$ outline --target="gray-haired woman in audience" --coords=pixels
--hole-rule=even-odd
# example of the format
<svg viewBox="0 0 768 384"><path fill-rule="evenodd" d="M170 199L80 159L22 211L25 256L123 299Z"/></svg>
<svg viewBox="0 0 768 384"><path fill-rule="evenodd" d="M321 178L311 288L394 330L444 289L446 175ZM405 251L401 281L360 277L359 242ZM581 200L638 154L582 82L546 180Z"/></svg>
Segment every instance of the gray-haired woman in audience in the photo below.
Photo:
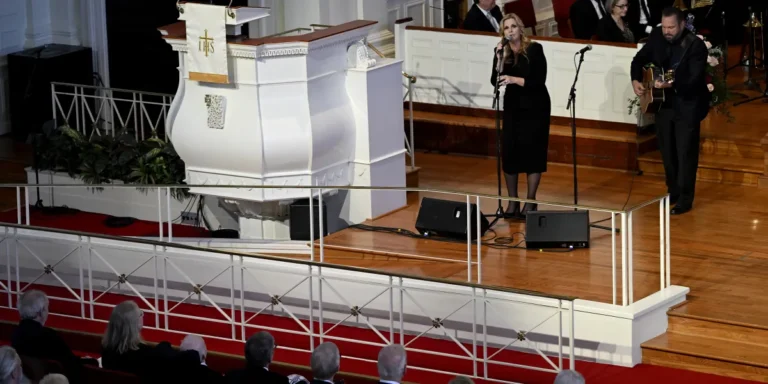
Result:
<svg viewBox="0 0 768 384"><path fill-rule="evenodd" d="M5 384L19 384L28 383L28 380L24 376L22 370L22 363L20 357L12 347L8 346L2 346L0 349L0 383Z"/></svg>
<svg viewBox="0 0 768 384"><path fill-rule="evenodd" d="M189 350L180 352L173 349L168 342L162 342L155 346L150 346L142 340L140 332L143 326L143 313L136 303L132 301L124 301L116 306L113 310L105 333L102 340L102 364L103 368L136 374L147 381L163 382L178 376L181 371L200 364L200 358L198 352L194 350Z"/></svg>

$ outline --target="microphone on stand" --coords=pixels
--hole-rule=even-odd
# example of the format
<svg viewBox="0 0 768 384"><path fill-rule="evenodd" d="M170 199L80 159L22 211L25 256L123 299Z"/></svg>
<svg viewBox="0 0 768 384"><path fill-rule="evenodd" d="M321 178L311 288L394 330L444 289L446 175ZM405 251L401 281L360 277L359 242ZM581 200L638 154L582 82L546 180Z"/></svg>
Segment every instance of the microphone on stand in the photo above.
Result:
<svg viewBox="0 0 768 384"><path fill-rule="evenodd" d="M593 49L592 45L590 44L583 48L579 51L578 50L578 54L582 54L582 56L585 52L590 51Z"/></svg>

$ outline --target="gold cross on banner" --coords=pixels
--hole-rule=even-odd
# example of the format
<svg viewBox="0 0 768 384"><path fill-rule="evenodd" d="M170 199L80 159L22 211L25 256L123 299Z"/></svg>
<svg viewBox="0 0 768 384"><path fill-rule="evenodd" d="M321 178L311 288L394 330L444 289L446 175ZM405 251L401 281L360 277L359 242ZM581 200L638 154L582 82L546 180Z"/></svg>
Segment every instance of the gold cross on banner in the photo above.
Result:
<svg viewBox="0 0 768 384"><path fill-rule="evenodd" d="M204 31L204 35L199 38L200 39L199 44L199 51L203 51L204 52L206 57L208 57L208 54L214 52L214 48L213 41L214 43L214 38L210 37L208 37L208 31L206 28Z"/></svg>

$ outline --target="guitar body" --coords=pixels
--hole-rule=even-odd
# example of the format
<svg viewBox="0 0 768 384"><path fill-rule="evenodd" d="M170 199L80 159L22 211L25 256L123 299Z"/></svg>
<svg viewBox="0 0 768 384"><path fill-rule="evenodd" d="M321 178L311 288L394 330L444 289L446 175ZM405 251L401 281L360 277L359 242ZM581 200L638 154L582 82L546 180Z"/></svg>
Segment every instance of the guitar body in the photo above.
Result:
<svg viewBox="0 0 768 384"><path fill-rule="evenodd" d="M640 108L643 113L655 113L659 111L665 99L665 94L664 89L655 88L655 81L659 75L663 73L663 70L655 67L643 68L643 76L642 83L646 93L639 97L640 104Z"/></svg>

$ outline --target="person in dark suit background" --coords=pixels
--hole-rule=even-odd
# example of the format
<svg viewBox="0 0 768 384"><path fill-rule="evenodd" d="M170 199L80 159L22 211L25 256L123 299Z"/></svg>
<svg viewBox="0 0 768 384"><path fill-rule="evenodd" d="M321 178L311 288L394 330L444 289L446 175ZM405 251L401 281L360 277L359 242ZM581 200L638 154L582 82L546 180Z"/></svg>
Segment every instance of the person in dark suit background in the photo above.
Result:
<svg viewBox="0 0 768 384"><path fill-rule="evenodd" d="M179 347L181 351L193 350L197 352L200 358L200 363L188 370L179 374L185 378L186 383L191 384L197 383L206 384L216 384L223 383L223 376L218 372L208 367L206 363L207 353L207 348L204 340L200 336L191 334L183 339Z"/></svg>
<svg viewBox="0 0 768 384"><path fill-rule="evenodd" d="M658 28L660 23L663 9L672 5L673 0L630 0L627 12L625 19L629 24L636 39L637 40L648 37L653 29Z"/></svg>
<svg viewBox="0 0 768 384"><path fill-rule="evenodd" d="M600 20L598 24L597 36L599 41L623 43L635 43L636 41L633 33L624 18L627 13L628 4L629 0L606 0L605 4L609 15Z"/></svg>
<svg viewBox="0 0 768 384"><path fill-rule="evenodd" d="M269 366L272 362L276 346L274 338L269 332L261 331L251 336L247 341L245 347L246 368L229 372L226 376L227 383L235 384L261 383L266 384L289 384L289 378L280 374L269 371Z"/></svg>
<svg viewBox="0 0 768 384"><path fill-rule="evenodd" d="M474 0L474 3L468 12L463 23L463 29L468 30L490 32L497 33L499 30L500 22L503 16L500 8L496 5L494 0Z"/></svg>
<svg viewBox="0 0 768 384"><path fill-rule="evenodd" d="M569 16L575 39L590 40L597 32L598 22L608 15L602 0L576 0L571 6L569 12Z"/></svg>
<svg viewBox="0 0 768 384"><path fill-rule="evenodd" d="M338 348L333 342L324 342L315 348L311 356L310 363L310 367L312 371L313 378L310 384L334 384L334 377L339 372L340 366L340 353Z"/></svg>
<svg viewBox="0 0 768 384"><path fill-rule="evenodd" d="M392 344L381 349L378 356L377 366L380 379L379 384L400 384L405 374L407 365L407 358L405 349L402 345Z"/></svg>
<svg viewBox="0 0 768 384"><path fill-rule="evenodd" d="M99 365L95 359L82 359L75 355L66 343L55 330L44 326L48 317L49 301L44 292L37 290L25 291L19 300L18 307L20 318L20 323L13 333L10 343L19 355L55 361L61 364L69 380L73 382L79 382L82 374L82 365L86 363L94 365Z"/></svg>
<svg viewBox="0 0 768 384"><path fill-rule="evenodd" d="M706 82L706 70L708 51L704 42L685 28L684 14L678 8L668 7L662 11L662 29L653 29L648 41L635 56L631 65L631 74L633 89L638 96L644 94L645 90L641 82L644 66L651 64L666 71L674 69L674 80L667 82L656 81L655 87L665 89L665 100L656 115L657 138L665 170L666 181L671 204L676 204L670 213L674 215L682 214L691 210L693 205L700 143L700 123L708 114L710 97Z"/></svg>

